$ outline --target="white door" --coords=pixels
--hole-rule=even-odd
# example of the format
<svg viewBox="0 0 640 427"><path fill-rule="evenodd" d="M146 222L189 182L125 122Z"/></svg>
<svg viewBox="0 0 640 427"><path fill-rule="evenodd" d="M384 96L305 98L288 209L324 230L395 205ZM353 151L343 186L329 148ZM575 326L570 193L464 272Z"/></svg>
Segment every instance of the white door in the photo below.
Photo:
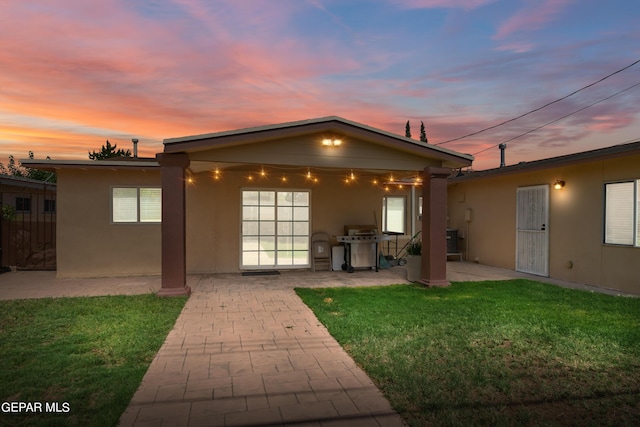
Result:
<svg viewBox="0 0 640 427"><path fill-rule="evenodd" d="M516 270L522 272L543 276L548 276L549 244L548 208L549 192L549 185L540 185L536 186L522 187L517 189L517 197Z"/></svg>

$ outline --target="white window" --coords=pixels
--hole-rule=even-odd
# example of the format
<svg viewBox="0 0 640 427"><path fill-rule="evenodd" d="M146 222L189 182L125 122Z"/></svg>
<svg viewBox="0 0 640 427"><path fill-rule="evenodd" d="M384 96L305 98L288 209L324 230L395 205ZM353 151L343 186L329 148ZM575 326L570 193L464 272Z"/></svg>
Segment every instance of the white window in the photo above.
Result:
<svg viewBox="0 0 640 427"><path fill-rule="evenodd" d="M114 187L112 190L112 222L117 223L156 223L161 222L161 188L131 187Z"/></svg>
<svg viewBox="0 0 640 427"><path fill-rule="evenodd" d="M609 244L640 246L640 180L624 182L605 184L605 214L604 243Z"/></svg>
<svg viewBox="0 0 640 427"><path fill-rule="evenodd" d="M382 219L382 232L388 232L405 233L406 231L405 225L406 211L406 201L404 196L383 196Z"/></svg>
<svg viewBox="0 0 640 427"><path fill-rule="evenodd" d="M246 268L309 267L310 200L310 191L248 190L243 190L242 194L241 267Z"/></svg>

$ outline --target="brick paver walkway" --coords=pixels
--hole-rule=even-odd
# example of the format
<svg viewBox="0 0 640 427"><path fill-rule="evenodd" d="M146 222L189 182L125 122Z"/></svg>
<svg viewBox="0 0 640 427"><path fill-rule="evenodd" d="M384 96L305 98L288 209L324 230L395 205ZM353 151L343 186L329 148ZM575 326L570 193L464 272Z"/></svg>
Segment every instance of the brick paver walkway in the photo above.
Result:
<svg viewBox="0 0 640 427"><path fill-rule="evenodd" d="M339 286L402 283L404 279L388 271L379 273L364 271L351 274L343 273L310 273L275 276L241 277L237 275L200 276L191 280L193 293L174 327L150 367L120 422L121 426L175 425L180 426L334 425L355 426L400 426L404 423L366 374L358 367L292 290L294 286Z"/></svg>

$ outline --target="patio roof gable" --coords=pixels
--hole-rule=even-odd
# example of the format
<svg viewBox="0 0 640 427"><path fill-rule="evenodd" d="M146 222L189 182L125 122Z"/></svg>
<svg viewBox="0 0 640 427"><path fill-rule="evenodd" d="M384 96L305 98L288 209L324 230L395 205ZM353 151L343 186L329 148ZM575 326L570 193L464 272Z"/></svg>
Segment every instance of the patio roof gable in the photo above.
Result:
<svg viewBox="0 0 640 427"><path fill-rule="evenodd" d="M392 152L392 158L414 158L408 164L416 163L456 168L470 165L473 159L471 155L461 153L427 144L331 115L323 118L199 135L164 140L164 153L189 153L192 160L212 160L214 156L218 161L239 162L251 162L251 158L258 156L262 160L267 145L271 153L277 150L281 162L290 162L294 165L303 165L299 157L326 157L324 161L332 162L330 152L327 148L335 148L333 155L336 166L343 167L347 161L354 167L365 167L351 163L357 158L364 159L364 156L354 156L354 146L362 152L369 151L385 152L386 160ZM339 139L345 143L339 147L322 147L322 141L327 138ZM345 152L345 157L340 159L337 153L340 148ZM376 159L371 159L373 164L369 163L365 166L375 167ZM293 149L294 153L282 152L284 148ZM284 153L288 158L281 158ZM306 154L300 150L307 150ZM367 144L371 150L366 149ZM251 146L252 150L247 150Z"/></svg>

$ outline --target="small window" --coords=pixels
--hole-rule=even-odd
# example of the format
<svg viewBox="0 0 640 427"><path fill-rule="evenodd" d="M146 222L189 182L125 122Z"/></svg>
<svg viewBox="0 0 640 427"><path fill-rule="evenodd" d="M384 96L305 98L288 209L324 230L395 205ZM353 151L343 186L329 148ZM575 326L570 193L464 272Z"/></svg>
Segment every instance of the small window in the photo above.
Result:
<svg viewBox="0 0 640 427"><path fill-rule="evenodd" d="M405 225L406 211L406 202L405 197L401 196L383 196L382 223L383 232L405 233L406 231Z"/></svg>
<svg viewBox="0 0 640 427"><path fill-rule="evenodd" d="M112 189L112 221L115 223L156 223L161 222L161 188L153 188L121 187Z"/></svg>
<svg viewBox="0 0 640 427"><path fill-rule="evenodd" d="M29 197L16 197L16 211L19 212L31 212L31 198Z"/></svg>
<svg viewBox="0 0 640 427"><path fill-rule="evenodd" d="M609 244L636 246L640 246L640 180L624 182L605 184L605 212L604 243Z"/></svg>
<svg viewBox="0 0 640 427"><path fill-rule="evenodd" d="M56 200L49 199L45 199L44 202L44 212L47 213L55 213L56 211Z"/></svg>

